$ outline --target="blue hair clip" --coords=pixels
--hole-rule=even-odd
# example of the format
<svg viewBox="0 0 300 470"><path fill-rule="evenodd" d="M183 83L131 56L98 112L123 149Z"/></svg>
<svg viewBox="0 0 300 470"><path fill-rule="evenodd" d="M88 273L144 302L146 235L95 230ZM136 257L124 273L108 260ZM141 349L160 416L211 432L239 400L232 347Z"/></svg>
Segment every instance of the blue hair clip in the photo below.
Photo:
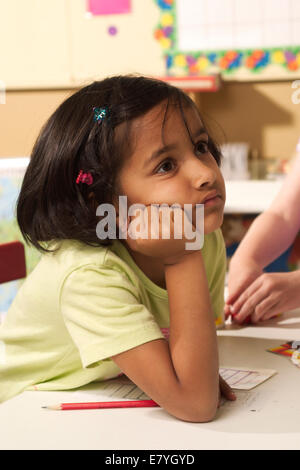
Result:
<svg viewBox="0 0 300 470"><path fill-rule="evenodd" d="M106 107L101 107L103 108L97 107L93 107L94 115L94 121L100 122L108 116L108 108Z"/></svg>

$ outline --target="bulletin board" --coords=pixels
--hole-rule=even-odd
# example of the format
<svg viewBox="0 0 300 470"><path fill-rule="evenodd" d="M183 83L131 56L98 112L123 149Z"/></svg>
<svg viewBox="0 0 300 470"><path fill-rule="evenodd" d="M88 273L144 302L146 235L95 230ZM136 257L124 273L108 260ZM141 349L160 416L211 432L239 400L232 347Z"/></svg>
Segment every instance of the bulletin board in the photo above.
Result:
<svg viewBox="0 0 300 470"><path fill-rule="evenodd" d="M161 46L164 52L166 75L171 76L189 76L219 72L225 80L291 79L300 77L300 0L154 0L160 8L160 20L155 31L155 37Z"/></svg>
<svg viewBox="0 0 300 470"><path fill-rule="evenodd" d="M110 75L132 73L151 75L159 78L171 76L176 77L188 77L221 73L223 80L300 79L300 0L54 0L50 2L38 0L14 1L0 0L0 94L4 84L6 89L75 88Z"/></svg>

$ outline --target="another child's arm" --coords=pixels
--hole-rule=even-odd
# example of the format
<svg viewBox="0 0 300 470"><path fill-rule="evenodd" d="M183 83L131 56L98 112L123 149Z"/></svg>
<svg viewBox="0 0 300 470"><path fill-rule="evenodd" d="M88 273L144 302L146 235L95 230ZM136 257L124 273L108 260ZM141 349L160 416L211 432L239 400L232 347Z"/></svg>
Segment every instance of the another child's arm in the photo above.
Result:
<svg viewBox="0 0 300 470"><path fill-rule="evenodd" d="M229 295L226 301L226 313L234 313L237 321L242 322L249 314L253 314L253 321L257 321L263 317L270 318L278 313L278 308L270 312L270 307L274 306L274 299L266 299L276 286L281 290L280 285L286 289L290 283L285 273L274 276L263 273L263 268L286 250L291 244L297 235L300 224L300 215L299 211L300 191L299 179L300 173L300 157L298 157L284 182L280 191L268 209L255 219L236 252L231 260L228 279ZM265 304L260 306L256 313L254 309L265 298ZM232 305L231 310L228 305Z"/></svg>
<svg viewBox="0 0 300 470"><path fill-rule="evenodd" d="M162 258L171 252L166 249L172 245L173 240L169 240L167 245L165 240L154 240L152 245L150 240L143 244L144 240L139 242L138 251L155 249L158 256L159 246L163 247L161 257L165 264L165 277L169 297L170 319L170 330L169 345L166 340L158 339L144 344L112 357L121 370L148 395L168 412L180 419L193 422L205 422L213 419L217 410L219 398L219 370L217 340L213 315L205 269L201 251L184 253L177 250L177 256ZM176 246L180 248L180 243L184 245L187 240L174 240Z"/></svg>

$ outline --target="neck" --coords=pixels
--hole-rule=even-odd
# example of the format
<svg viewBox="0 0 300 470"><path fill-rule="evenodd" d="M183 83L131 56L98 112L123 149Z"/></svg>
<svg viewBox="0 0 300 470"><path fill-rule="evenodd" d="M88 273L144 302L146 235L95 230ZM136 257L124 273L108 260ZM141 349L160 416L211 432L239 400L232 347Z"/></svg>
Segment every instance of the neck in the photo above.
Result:
<svg viewBox="0 0 300 470"><path fill-rule="evenodd" d="M149 279L161 288L166 289L165 278L165 271L163 263L157 258L152 258L132 250L127 243L126 240L122 240L122 244L123 243L133 259L137 265Z"/></svg>

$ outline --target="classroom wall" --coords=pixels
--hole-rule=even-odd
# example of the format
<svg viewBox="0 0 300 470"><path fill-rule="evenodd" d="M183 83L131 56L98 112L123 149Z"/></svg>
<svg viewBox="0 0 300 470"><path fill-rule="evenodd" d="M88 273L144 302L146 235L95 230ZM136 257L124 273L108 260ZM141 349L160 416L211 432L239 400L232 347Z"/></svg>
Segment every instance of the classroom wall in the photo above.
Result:
<svg viewBox="0 0 300 470"><path fill-rule="evenodd" d="M0 105L0 128L1 132L0 147L0 157L29 156L33 145L42 126L48 118L55 110L59 104L76 90L25 90L23 91L7 91L6 96L6 104Z"/></svg>
<svg viewBox="0 0 300 470"><path fill-rule="evenodd" d="M291 98L293 90L290 81L268 82L253 83L227 82L223 84L221 90L215 93L206 93L196 94L195 99L200 109L220 142L229 141L248 141L252 148L258 149L260 155L264 158L270 158L274 157L283 159L290 158L293 152L300 133L300 105L293 104ZM77 89L65 89L63 90L52 90L10 91L6 92L6 104L0 104L0 127L1 131L0 148L0 157L28 156L41 127L46 120L61 102Z"/></svg>
<svg viewBox="0 0 300 470"><path fill-rule="evenodd" d="M96 16L92 18L86 15L86 0L53 0L49 1L31 0L11 2L0 0L0 94L2 79L6 84L6 104L0 104L0 157L28 156L41 127L49 116L62 101L82 85L89 82L88 77L101 78L105 75L133 72L162 76L165 72L162 47L153 35L160 18L158 4L153 0L131 0L132 10L130 14ZM218 93L203 93L195 95L195 101L212 126L218 141L248 141L251 147L257 149L261 157L286 159L292 155L300 132L300 106L292 103L292 79L285 81L238 82L225 81ZM108 34L108 25L114 25L119 33L114 36Z"/></svg>
<svg viewBox="0 0 300 470"><path fill-rule="evenodd" d="M263 158L272 158L289 159L293 154L300 135L300 104L293 104L292 95L296 91L292 86L292 81L277 81L272 82L254 82L250 83L232 82L226 82L220 92L202 94L198 105L205 114L218 121L224 131L225 135L219 130L220 139L225 138L229 141L245 141L250 143L251 147L258 150L259 155Z"/></svg>
<svg viewBox="0 0 300 470"><path fill-rule="evenodd" d="M119 73L140 72L150 74L163 75L164 71L163 51L159 43L154 37L154 30L160 18L160 9L154 0L130 0L131 12L124 14L91 16L87 12L87 0L18 0L14 1L0 0L0 80L4 81L7 89L17 89L68 88L80 86L89 79ZM118 32L113 35L108 32L112 26Z"/></svg>

